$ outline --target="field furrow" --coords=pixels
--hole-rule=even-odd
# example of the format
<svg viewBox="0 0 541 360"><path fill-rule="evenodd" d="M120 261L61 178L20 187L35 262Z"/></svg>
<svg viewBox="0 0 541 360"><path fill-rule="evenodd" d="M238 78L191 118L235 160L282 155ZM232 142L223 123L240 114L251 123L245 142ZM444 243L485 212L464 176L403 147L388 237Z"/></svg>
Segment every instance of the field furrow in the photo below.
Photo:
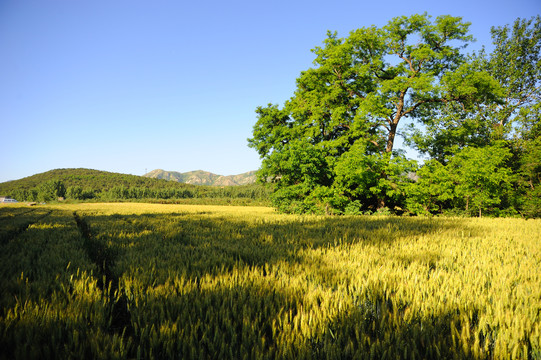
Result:
<svg viewBox="0 0 541 360"><path fill-rule="evenodd" d="M0 244L4 244L26 230L31 225L41 220L52 212L41 209L35 209L17 208L13 209L7 208L0 208Z"/></svg>

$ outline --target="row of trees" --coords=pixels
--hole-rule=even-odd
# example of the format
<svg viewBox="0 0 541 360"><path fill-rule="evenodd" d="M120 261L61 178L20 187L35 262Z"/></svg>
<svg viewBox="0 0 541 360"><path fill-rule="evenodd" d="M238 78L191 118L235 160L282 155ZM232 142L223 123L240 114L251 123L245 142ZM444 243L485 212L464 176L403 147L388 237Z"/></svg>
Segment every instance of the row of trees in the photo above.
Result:
<svg viewBox="0 0 541 360"><path fill-rule="evenodd" d="M474 39L468 32L469 24L458 17L440 16L434 19L424 14L392 19L383 29L373 26L352 31L347 38L339 38L336 33L329 33L323 47L313 48L315 67L300 73L294 95L281 107L271 104L256 109L258 117L248 144L257 150L262 160L259 176L260 181L276 183L271 202L284 212L359 213L370 211L391 211L423 214L456 211L475 213L541 215L540 187L541 173L541 104L541 18L517 19L513 25L492 28L494 51L466 54L464 49ZM428 159L421 165L407 158L403 149L395 149L396 136L403 136L406 144L416 149Z"/></svg>
<svg viewBox="0 0 541 360"><path fill-rule="evenodd" d="M42 202L55 201L59 198L64 198L67 193L66 188L63 182L58 180L51 180L42 183L38 186L34 188L28 190L23 188L14 190L10 192L10 196L15 199L19 201L38 201ZM68 189L71 191L71 188Z"/></svg>
<svg viewBox="0 0 541 360"><path fill-rule="evenodd" d="M56 201L60 198L75 200L136 200L153 199L157 200L203 198L228 198L232 199L237 198L264 201L268 200L269 189L259 185L250 185L230 187L207 187L193 186L188 188L170 187L157 188L143 187L127 187L123 185L118 185L108 189L102 189L84 188L80 186L65 186L62 181L53 179L42 183L38 186L31 189L16 189L10 193L12 197L20 201L36 201L43 202Z"/></svg>

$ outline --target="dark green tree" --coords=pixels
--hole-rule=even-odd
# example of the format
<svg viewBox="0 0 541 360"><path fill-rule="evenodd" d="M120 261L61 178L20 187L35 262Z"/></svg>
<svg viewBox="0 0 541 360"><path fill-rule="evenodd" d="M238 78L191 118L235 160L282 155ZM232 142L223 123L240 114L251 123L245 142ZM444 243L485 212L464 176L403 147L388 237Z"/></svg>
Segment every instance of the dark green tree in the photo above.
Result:
<svg viewBox="0 0 541 360"><path fill-rule="evenodd" d="M511 169L507 166L507 161L511 155L509 148L505 146L504 141L500 141L494 145L482 147L467 147L461 150L457 149L455 154L448 159L448 164L444 166L434 159L428 160L418 172L419 180L408 187L407 207L409 211L419 214L427 214L441 212L446 208L461 208L467 213L476 213L481 217L483 212L491 209L500 204L510 190L512 177Z"/></svg>
<svg viewBox="0 0 541 360"><path fill-rule="evenodd" d="M452 178L452 175L447 167L434 159L430 159L424 163L422 167L416 172L417 181L409 184L406 191L407 195L406 204L406 208L414 214L427 215L434 213L442 213L445 208L452 207L453 203L456 199L455 185Z"/></svg>
<svg viewBox="0 0 541 360"><path fill-rule="evenodd" d="M539 136L534 140L527 142L525 147L523 156L521 158L520 177L521 184L525 189L524 193L522 197L521 209L527 217L541 217L541 136Z"/></svg>
<svg viewBox="0 0 541 360"><path fill-rule="evenodd" d="M518 206L523 215L530 217L541 217L541 102L529 108L526 116L521 119L521 125L514 142L518 168L517 172L518 176L519 195L518 200L519 204Z"/></svg>
<svg viewBox="0 0 541 360"><path fill-rule="evenodd" d="M454 184L456 196L464 200L466 213L472 209L477 209L480 218L483 211L501 203L502 198L509 189L511 178L511 172L506 163L511 154L509 149L500 141L497 144L480 148L468 147L456 153L450 160L447 166Z"/></svg>
<svg viewBox="0 0 541 360"><path fill-rule="evenodd" d="M78 200L82 200L84 199L82 187L78 186L71 186L67 188L66 193L66 197L70 199Z"/></svg>
<svg viewBox="0 0 541 360"><path fill-rule="evenodd" d="M59 180L50 180L41 184L37 189L38 193L37 197L39 201L55 201L61 197L65 197L66 189L63 182Z"/></svg>

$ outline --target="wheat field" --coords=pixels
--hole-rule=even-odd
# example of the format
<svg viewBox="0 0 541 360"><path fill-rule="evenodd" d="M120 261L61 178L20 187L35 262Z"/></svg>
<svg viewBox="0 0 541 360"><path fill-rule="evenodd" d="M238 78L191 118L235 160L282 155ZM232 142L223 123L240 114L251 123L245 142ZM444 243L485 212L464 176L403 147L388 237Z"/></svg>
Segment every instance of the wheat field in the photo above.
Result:
<svg viewBox="0 0 541 360"><path fill-rule="evenodd" d="M86 358L145 359L541 359L541 220L470 218L440 218L369 216L336 217L283 215L265 207L99 203L28 207L24 206L0 206L0 335L0 359Z"/></svg>

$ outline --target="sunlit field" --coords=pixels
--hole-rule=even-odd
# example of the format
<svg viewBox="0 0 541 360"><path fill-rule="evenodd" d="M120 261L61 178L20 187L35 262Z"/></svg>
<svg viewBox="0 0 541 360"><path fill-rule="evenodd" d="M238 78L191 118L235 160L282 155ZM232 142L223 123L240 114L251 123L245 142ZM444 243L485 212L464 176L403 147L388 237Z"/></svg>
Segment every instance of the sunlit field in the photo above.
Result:
<svg viewBox="0 0 541 360"><path fill-rule="evenodd" d="M5 359L83 358L194 359L424 359L541 359L541 220L364 216L360 217L328 217L281 215L270 208L189 205L117 204L81 204L28 207L20 205L0 207L0 358Z"/></svg>

